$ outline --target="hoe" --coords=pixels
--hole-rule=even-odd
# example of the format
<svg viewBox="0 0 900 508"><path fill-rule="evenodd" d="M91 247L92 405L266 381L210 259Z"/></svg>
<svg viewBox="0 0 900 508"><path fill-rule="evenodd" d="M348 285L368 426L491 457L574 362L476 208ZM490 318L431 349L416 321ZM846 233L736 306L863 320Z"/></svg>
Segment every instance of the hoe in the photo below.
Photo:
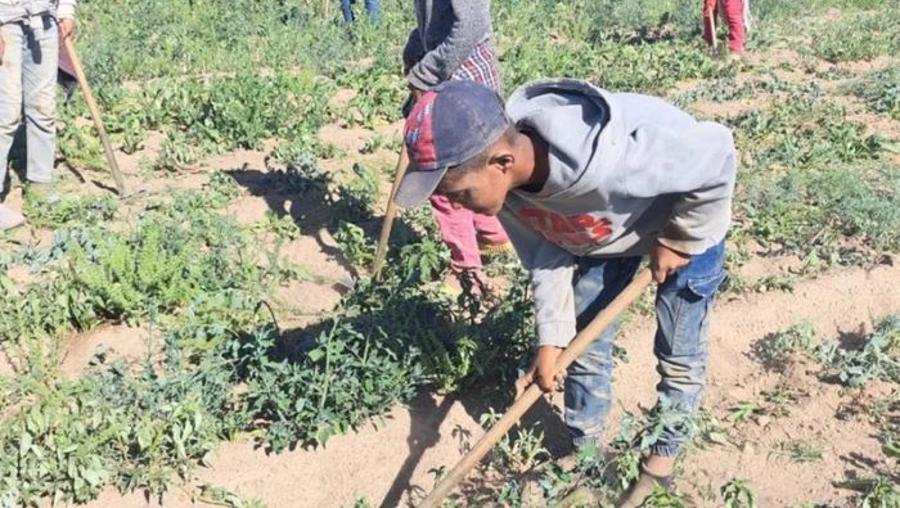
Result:
<svg viewBox="0 0 900 508"><path fill-rule="evenodd" d="M125 197L125 185L116 158L100 115L100 111L88 82L79 58L77 54L71 37L65 39L65 48L71 61L76 77L88 106L95 126L99 134L110 170L114 180L117 191L120 197Z"/></svg>

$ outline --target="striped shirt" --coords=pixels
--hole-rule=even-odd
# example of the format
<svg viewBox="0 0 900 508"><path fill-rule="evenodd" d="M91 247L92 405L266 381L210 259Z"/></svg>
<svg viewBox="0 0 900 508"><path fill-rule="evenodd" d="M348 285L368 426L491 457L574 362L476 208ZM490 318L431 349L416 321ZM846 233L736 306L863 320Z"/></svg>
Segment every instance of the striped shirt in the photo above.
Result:
<svg viewBox="0 0 900 508"><path fill-rule="evenodd" d="M500 74L494 49L490 43L490 40L486 40L476 46L469 56L463 62L453 74L450 79L465 79L477 82L491 88L499 93L502 93L502 80Z"/></svg>

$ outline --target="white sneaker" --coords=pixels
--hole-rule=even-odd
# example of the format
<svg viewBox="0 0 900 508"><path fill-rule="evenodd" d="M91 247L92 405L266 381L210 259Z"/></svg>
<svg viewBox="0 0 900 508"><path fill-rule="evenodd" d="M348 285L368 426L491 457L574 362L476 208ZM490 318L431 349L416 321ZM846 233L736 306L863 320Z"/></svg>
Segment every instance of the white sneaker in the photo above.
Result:
<svg viewBox="0 0 900 508"><path fill-rule="evenodd" d="M0 231L10 230L20 226L25 223L25 217L20 213L7 207L0 203Z"/></svg>

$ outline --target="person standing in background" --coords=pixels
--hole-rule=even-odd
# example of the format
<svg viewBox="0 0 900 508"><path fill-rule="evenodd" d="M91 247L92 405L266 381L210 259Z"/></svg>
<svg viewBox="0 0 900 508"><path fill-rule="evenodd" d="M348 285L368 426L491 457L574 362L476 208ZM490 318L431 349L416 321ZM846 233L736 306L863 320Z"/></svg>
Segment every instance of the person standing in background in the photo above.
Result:
<svg viewBox="0 0 900 508"><path fill-rule="evenodd" d="M743 56L747 30L749 30L749 0L704 0L703 14L703 35L708 45L715 46L715 20L718 14L722 13L728 27L729 48L731 56L738 57Z"/></svg>
<svg viewBox="0 0 900 508"><path fill-rule="evenodd" d="M371 21L376 22L380 20L381 13L379 0L364 0L365 9L367 14ZM345 23L349 24L355 22L355 16L351 7L356 3L356 0L341 0L341 7L343 18Z"/></svg>
<svg viewBox="0 0 900 508"><path fill-rule="evenodd" d="M0 56L2 60L0 67L0 159L2 163L0 170L0 194L4 194L9 153L24 110L26 129L27 168L26 175L29 198L48 207L59 199L52 185L56 131L55 89L57 77L59 41L72 36L75 29L74 19L76 0L7 0L0 3ZM25 219L20 213L0 204L0 230L8 230L23 224Z"/></svg>
<svg viewBox="0 0 900 508"><path fill-rule="evenodd" d="M414 0L417 27L411 31L403 53L404 71L414 101L427 91L448 80L468 80L477 82L499 92L502 86L495 50L491 40L492 32L489 0ZM475 290L485 292L487 288L482 268L481 253L509 249L509 240L497 218L474 212L453 204L443 195L435 195L429 200L443 240L451 251L451 266L453 277L446 282L457 292L461 277L467 274L472 276L476 285Z"/></svg>

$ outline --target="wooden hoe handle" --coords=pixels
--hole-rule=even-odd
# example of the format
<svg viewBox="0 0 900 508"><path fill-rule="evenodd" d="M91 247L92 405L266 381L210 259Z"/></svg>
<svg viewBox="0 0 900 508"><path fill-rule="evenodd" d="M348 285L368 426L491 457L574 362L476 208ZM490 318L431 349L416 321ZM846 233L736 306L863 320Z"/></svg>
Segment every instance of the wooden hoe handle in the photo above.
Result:
<svg viewBox="0 0 900 508"><path fill-rule="evenodd" d="M542 393L537 383L532 383L524 393L514 403L503 416L474 446L440 482L422 503L419 508L437 508L444 499L467 474L493 447L540 397ZM557 363L557 372L562 371L587 350L596 337L616 319L642 292L652 280L651 272L645 269L638 273L629 285L583 329L579 332L570 344L561 354Z"/></svg>
<svg viewBox="0 0 900 508"><path fill-rule="evenodd" d="M70 36L64 40L65 47L71 60L72 65L75 71L77 80L81 88L90 111L94 124L98 131L104 150L107 161L114 180L116 188L120 196L125 195L125 187L123 179L118 166L116 158L101 118L98 106L96 102L71 38Z"/></svg>
<svg viewBox="0 0 900 508"><path fill-rule="evenodd" d="M407 164L407 153L406 144L403 143L400 151L394 180L387 205L387 206L372 268L372 274L376 279L379 275L385 259L387 251L387 247L393 224L397 211L397 206L395 202L395 197L406 170Z"/></svg>

